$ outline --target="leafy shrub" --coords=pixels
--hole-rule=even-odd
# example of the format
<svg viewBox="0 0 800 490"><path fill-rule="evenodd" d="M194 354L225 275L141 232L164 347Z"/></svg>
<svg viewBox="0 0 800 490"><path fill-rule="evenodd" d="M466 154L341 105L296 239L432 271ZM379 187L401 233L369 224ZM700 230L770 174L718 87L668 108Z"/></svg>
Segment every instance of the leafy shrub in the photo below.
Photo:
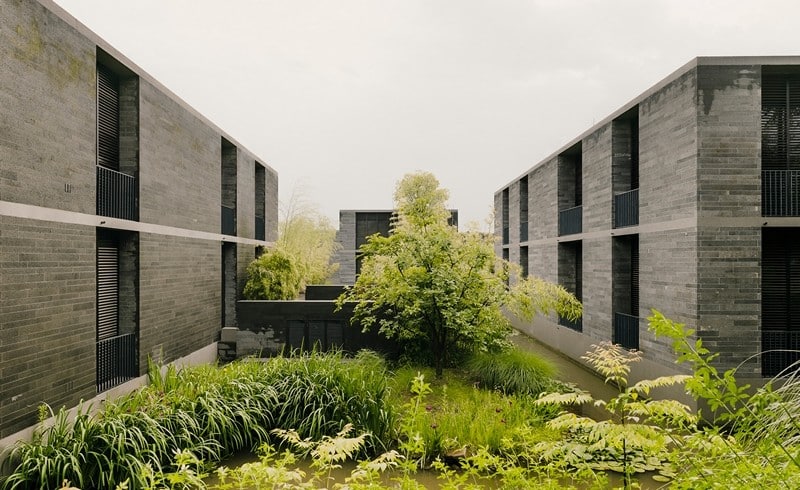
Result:
<svg viewBox="0 0 800 490"><path fill-rule="evenodd" d="M548 439L556 432L545 430L544 423L558 413L553 407L537 405L533 397L525 396L508 396L497 392L478 389L457 373L445 372L443 378L436 378L430 383L424 380L433 378L433 371L428 369L421 372L406 367L397 370L394 387L396 404L404 406L400 424L401 448L405 455L425 466L436 458L483 448L494 453L500 452L520 435L525 434L529 441Z"/></svg>
<svg viewBox="0 0 800 490"><path fill-rule="evenodd" d="M298 260L293 254L279 249L275 249L267 252L251 262L247 268L248 279L243 292L245 298L251 300L289 300L297 298L303 284L303 272Z"/></svg>
<svg viewBox="0 0 800 490"><path fill-rule="evenodd" d="M513 348L499 353L477 353L468 358L467 367L473 377L479 381L482 386L488 389L494 389L508 395L515 394L528 394L537 395L552 388L556 369L552 363L532 353Z"/></svg>

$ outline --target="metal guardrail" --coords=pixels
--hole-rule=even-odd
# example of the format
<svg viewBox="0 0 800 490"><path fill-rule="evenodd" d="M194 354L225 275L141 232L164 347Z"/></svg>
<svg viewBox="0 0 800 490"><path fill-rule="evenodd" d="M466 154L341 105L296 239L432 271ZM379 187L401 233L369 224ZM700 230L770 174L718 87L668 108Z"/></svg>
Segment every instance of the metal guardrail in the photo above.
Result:
<svg viewBox="0 0 800 490"><path fill-rule="evenodd" d="M221 206L221 233L225 235L236 235L236 212L235 208L225 207L227 206Z"/></svg>
<svg viewBox="0 0 800 490"><path fill-rule="evenodd" d="M120 335L98 341L96 355L96 376L98 393L105 391L132 379L138 375L138 358L136 344L136 333Z"/></svg>
<svg viewBox="0 0 800 490"><path fill-rule="evenodd" d="M800 170L762 170L762 216L800 216Z"/></svg>
<svg viewBox="0 0 800 490"><path fill-rule="evenodd" d="M639 317L623 313L615 312L614 319L613 342L627 349L639 349Z"/></svg>
<svg viewBox="0 0 800 490"><path fill-rule="evenodd" d="M98 165L97 170L97 215L129 220L136 220L136 179L131 176L109 168Z"/></svg>
<svg viewBox="0 0 800 490"><path fill-rule="evenodd" d="M788 375L795 372L796 367L788 369L800 360L800 332L784 330L764 330L762 333L761 355L762 373L762 377L772 377L784 375Z"/></svg>
<svg viewBox="0 0 800 490"><path fill-rule="evenodd" d="M582 231L582 206L575 206L575 207L563 210L559 212L559 236L581 233Z"/></svg>
<svg viewBox="0 0 800 490"><path fill-rule="evenodd" d="M618 228L639 225L639 188L630 191L618 194L614 196L614 228Z"/></svg>
<svg viewBox="0 0 800 490"><path fill-rule="evenodd" d="M575 320L571 320L565 317L559 316L558 320L558 324L565 327L569 328L578 332L582 332L582 317Z"/></svg>

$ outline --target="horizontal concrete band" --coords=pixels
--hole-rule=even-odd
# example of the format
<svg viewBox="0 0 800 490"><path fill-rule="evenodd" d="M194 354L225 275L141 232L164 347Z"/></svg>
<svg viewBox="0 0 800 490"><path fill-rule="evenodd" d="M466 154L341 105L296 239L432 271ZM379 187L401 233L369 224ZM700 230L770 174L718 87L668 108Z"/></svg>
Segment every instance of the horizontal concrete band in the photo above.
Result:
<svg viewBox="0 0 800 490"><path fill-rule="evenodd" d="M115 229L169 236L221 242L237 243L250 245L270 247L274 246L274 242L269 242L240 237L194 230L126 220L75 212L23 204L6 201L0 201L0 216L4 216L94 227Z"/></svg>
<svg viewBox="0 0 800 490"><path fill-rule="evenodd" d="M561 236L557 236L534 240L524 241L512 244L503 244L502 246L507 248L511 245L529 246L594 239L608 237L636 234L640 235L685 229L722 228L751 228L774 227L800 227L800 217L692 217L663 222L620 228L608 229Z"/></svg>

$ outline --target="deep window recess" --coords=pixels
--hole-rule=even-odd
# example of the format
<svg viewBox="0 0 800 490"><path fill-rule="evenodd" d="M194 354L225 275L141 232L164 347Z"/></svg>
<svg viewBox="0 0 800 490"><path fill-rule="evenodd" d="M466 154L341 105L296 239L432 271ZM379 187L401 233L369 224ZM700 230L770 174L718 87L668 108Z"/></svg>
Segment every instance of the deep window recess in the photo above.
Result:
<svg viewBox="0 0 800 490"><path fill-rule="evenodd" d="M800 73L777 67L771 70L765 67L763 73L761 92L762 96L761 122L762 202L762 215L767 216L800 216Z"/></svg>
<svg viewBox="0 0 800 490"><path fill-rule="evenodd" d="M612 178L614 219L613 224L614 228L639 225L639 129L638 106L636 106L612 122Z"/></svg>
<svg viewBox="0 0 800 490"><path fill-rule="evenodd" d="M614 321L612 337L613 342L629 349L639 349L639 238L637 234L613 238L612 263L612 277Z"/></svg>
<svg viewBox="0 0 800 490"><path fill-rule="evenodd" d="M392 212L357 212L355 219L355 228L356 266L356 275L360 274L362 262L362 258L359 250L361 246L367 242L368 237L377 233L383 236L388 236L391 230Z"/></svg>
<svg viewBox="0 0 800 490"><path fill-rule="evenodd" d="M120 112L119 103L119 81L116 75L100 64L97 68L97 163L108 168L119 170L119 116Z"/></svg>
<svg viewBox="0 0 800 490"><path fill-rule="evenodd" d="M528 191L528 177L526 176L519 180L519 209L520 237L519 241L522 242L528 241L528 214L529 210L528 205L529 196Z"/></svg>
<svg viewBox="0 0 800 490"><path fill-rule="evenodd" d="M558 246L558 269L559 283L576 297L580 302L582 298L582 242L580 241L560 243ZM574 321L564 317L559 317L559 324L577 331L582 331L582 319L580 318Z"/></svg>
<svg viewBox="0 0 800 490"><path fill-rule="evenodd" d="M138 77L107 54L98 49L96 107L96 170L97 174L96 189L96 211L98 215L130 220L138 220L138 207L137 203L138 189L137 183L139 151L139 84Z"/></svg>
<svg viewBox="0 0 800 490"><path fill-rule="evenodd" d="M526 246L521 246L520 249L520 257L519 257L521 272L521 278L523 279L529 277L529 248Z"/></svg>
<svg viewBox="0 0 800 490"><path fill-rule="evenodd" d="M255 168L255 240L266 240L266 224L265 220L266 198L266 169L256 161Z"/></svg>
<svg viewBox="0 0 800 490"><path fill-rule="evenodd" d="M560 236L582 233L582 144L578 143L558 156L558 204L559 214L558 219Z"/></svg>
<svg viewBox="0 0 800 490"><path fill-rule="evenodd" d="M113 230L98 229L96 248L96 292L97 296L96 325L96 383L98 392L102 392L138 376L138 349L137 345L138 305L138 234Z"/></svg>
<svg viewBox="0 0 800 490"><path fill-rule="evenodd" d="M237 147L224 138L221 138L221 233L227 235L236 235L237 175Z"/></svg>
<svg viewBox="0 0 800 490"><path fill-rule="evenodd" d="M502 244L508 244L509 242L509 189L507 188L502 190Z"/></svg>
<svg viewBox="0 0 800 490"><path fill-rule="evenodd" d="M118 247L116 241L108 237L98 238L97 247L97 341L115 337L118 333L119 274Z"/></svg>
<svg viewBox="0 0 800 490"><path fill-rule="evenodd" d="M785 369L800 359L800 245L800 229L792 228L764 228L762 232L762 281L761 285L762 375L769 378L778 375Z"/></svg>

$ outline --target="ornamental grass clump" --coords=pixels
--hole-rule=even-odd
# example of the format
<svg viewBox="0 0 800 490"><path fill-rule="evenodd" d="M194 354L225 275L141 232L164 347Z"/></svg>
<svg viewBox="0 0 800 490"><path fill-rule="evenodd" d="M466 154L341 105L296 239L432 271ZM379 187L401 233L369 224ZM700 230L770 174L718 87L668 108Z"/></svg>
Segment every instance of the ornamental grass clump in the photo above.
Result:
<svg viewBox="0 0 800 490"><path fill-rule="evenodd" d="M342 352L313 352L273 358L265 365L265 376L278 394L278 402L274 413L274 427L295 429L302 438L309 437L316 440L340 432L346 424L351 423L355 431L369 433L364 446L367 451L384 450L395 437L395 414L387 399L388 381L389 374L382 358L371 351L361 351L352 359L345 358Z"/></svg>
<svg viewBox="0 0 800 490"><path fill-rule="evenodd" d="M496 390L508 395L516 394L537 395L553 388L553 380L556 374L556 368L552 363L532 353L523 351L517 348L513 348L499 353L491 353L483 352L474 354L467 360L467 368L472 376L486 389Z"/></svg>
<svg viewBox="0 0 800 490"><path fill-rule="evenodd" d="M267 362L245 360L221 367L201 366L180 370L149 365L149 385L127 396L106 403L94 417L88 408L80 409L72 420L64 408L54 415L55 423L46 424L45 419L54 414L45 405L40 412L41 423L32 441L17 444L6 461L8 477L0 484L2 489L59 488L65 480L83 489L130 488L152 488L155 476L186 475L186 459L197 461L195 473L202 471L202 462L213 463L235 452L254 448L269 440L271 429L295 429L300 433L320 439L337 434L349 423L365 435L364 452L387 446L394 438L394 412L386 401L387 374L383 360L373 353L363 353L350 360L339 352L329 354L315 353L275 358Z"/></svg>

